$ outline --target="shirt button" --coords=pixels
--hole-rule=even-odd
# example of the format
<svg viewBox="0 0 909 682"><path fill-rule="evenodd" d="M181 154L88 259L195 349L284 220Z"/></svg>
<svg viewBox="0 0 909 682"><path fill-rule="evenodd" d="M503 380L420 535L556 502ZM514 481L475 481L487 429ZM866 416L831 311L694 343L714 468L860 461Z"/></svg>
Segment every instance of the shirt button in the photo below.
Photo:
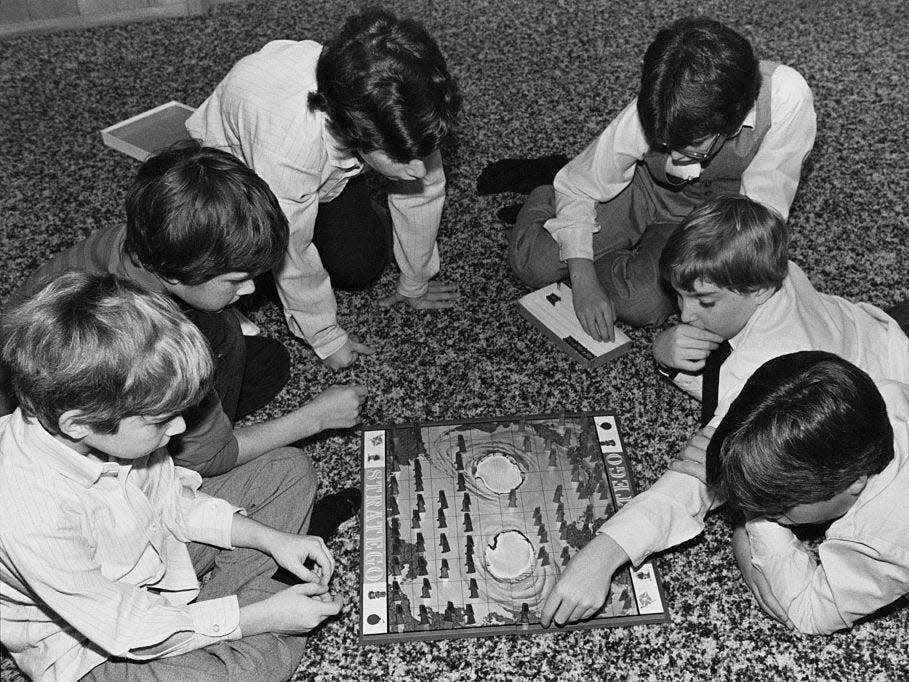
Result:
<svg viewBox="0 0 909 682"><path fill-rule="evenodd" d="M218 631L219 633L220 629L219 625L215 624L213 627L213 631L217 633Z"/></svg>

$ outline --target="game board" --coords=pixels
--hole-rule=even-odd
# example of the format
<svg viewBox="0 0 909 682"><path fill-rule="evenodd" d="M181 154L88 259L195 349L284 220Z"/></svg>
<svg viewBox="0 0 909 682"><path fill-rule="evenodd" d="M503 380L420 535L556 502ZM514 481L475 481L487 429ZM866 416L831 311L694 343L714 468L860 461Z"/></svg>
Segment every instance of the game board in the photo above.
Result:
<svg viewBox="0 0 909 682"><path fill-rule="evenodd" d="M545 599L571 557L592 538L600 525L634 495L632 478L615 414L601 412L547 416L495 418L464 421L365 428L362 437L362 481L363 485L360 643L547 632L538 622ZM589 628L669 621L657 569L648 562L636 569L625 568L616 574L607 603L595 618L567 628Z"/></svg>

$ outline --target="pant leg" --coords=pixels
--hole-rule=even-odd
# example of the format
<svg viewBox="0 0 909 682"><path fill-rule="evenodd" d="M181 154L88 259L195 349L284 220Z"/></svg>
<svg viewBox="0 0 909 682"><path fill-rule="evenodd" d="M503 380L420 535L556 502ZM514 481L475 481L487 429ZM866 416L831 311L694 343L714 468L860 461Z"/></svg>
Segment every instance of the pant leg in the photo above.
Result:
<svg viewBox="0 0 909 682"><path fill-rule="evenodd" d="M266 633L233 641L223 642L178 656L143 662L114 659L101 665L83 679L94 682L184 681L205 682L254 682L289 679L302 659L306 638L302 636L282 636ZM287 532L300 533L307 527L315 495L315 477L311 458L296 448L282 448L266 454L226 474L204 480L202 490L208 494L222 497L246 509L250 518ZM211 571L197 599L201 601L236 594L241 607L264 599L288 587L270 578L276 569L275 561L256 550L241 548L226 550L192 542L188 549L198 575Z"/></svg>
<svg viewBox="0 0 909 682"><path fill-rule="evenodd" d="M611 298L618 319L634 327L661 324L678 309L675 297L662 280L659 269L659 260L668 239L677 225L673 223L658 223L647 227L635 249L620 249L603 254L595 260L595 268L599 281Z"/></svg>
<svg viewBox="0 0 909 682"><path fill-rule="evenodd" d="M323 264L331 279L333 288L347 290L358 290L370 286L380 277L388 262L390 238L390 224L382 220L371 202L367 184L361 176L349 182L341 194L332 201L320 204L314 227L313 240Z"/></svg>
<svg viewBox="0 0 909 682"><path fill-rule="evenodd" d="M232 641L222 642L177 656L140 662L118 659L112 659L97 667L83 678L83 682L200 682L277 682L289 680L297 669L305 651L306 636L286 636L264 633ZM241 606L260 601L288 587L269 578L260 577L246 584L237 594ZM199 599L211 599L221 595L212 594L205 585Z"/></svg>
<svg viewBox="0 0 909 682"><path fill-rule="evenodd" d="M895 319L901 328L909 335L909 300L900 303L895 305L885 311L890 316Z"/></svg>
<svg viewBox="0 0 909 682"><path fill-rule="evenodd" d="M675 310L674 299L664 291L658 271L659 257L674 225L660 224L641 230L630 206L629 197L622 195L613 201L597 206L597 221L602 228L593 235L594 262L599 281L613 301L618 319L635 326L660 323ZM544 223L555 215L555 194L552 186L540 186L533 191L519 213L514 228L509 235L508 256L510 266L520 280L531 287L537 288L568 278L568 266L561 260L557 243L544 228Z"/></svg>

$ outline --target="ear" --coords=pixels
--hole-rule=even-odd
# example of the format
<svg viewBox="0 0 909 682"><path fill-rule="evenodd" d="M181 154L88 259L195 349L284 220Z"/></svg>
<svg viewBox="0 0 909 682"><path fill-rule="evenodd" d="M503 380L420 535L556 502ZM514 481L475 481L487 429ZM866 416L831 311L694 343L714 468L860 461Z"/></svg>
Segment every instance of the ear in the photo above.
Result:
<svg viewBox="0 0 909 682"><path fill-rule="evenodd" d="M84 414L81 410L68 410L61 415L58 420L58 430L69 438L76 441L81 440L91 434L92 430L83 422Z"/></svg>
<svg viewBox="0 0 909 682"><path fill-rule="evenodd" d="M845 491L850 495L856 497L861 494L867 485L869 477L866 475L862 475L854 481Z"/></svg>

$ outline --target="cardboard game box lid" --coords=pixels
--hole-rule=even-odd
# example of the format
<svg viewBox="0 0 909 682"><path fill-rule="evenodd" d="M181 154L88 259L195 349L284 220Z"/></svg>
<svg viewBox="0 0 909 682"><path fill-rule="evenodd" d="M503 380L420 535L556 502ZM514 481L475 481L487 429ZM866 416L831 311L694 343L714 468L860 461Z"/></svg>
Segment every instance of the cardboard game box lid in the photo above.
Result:
<svg viewBox="0 0 909 682"><path fill-rule="evenodd" d="M151 156L179 141L190 137L185 127L185 122L195 109L179 102L171 101L108 127L100 131L104 144L138 160L143 162Z"/></svg>
<svg viewBox="0 0 909 682"><path fill-rule="evenodd" d="M628 351L631 346L631 340L618 326L614 327L615 338L614 342L601 342L594 339L583 330L574 311L572 291L569 285L564 283L554 283L521 297L518 302L519 310L524 317L543 332L560 349L588 369L596 368Z"/></svg>

